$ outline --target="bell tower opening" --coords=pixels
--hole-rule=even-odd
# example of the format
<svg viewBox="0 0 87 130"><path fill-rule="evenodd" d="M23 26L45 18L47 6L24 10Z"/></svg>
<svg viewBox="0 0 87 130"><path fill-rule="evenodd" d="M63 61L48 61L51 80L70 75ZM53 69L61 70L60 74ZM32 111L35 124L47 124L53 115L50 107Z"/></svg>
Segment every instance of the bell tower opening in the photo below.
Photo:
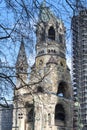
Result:
<svg viewBox="0 0 87 130"><path fill-rule="evenodd" d="M69 90L68 92L69 87L67 83L65 81L61 81L59 84L57 92L57 95L60 97L69 98Z"/></svg>
<svg viewBox="0 0 87 130"><path fill-rule="evenodd" d="M34 111L32 107L31 110L28 112L27 119L28 122L33 122L33 117L34 119L33 115L34 117Z"/></svg>
<svg viewBox="0 0 87 130"><path fill-rule="evenodd" d="M25 105L26 110L27 114L26 112L27 118L26 122L29 123L34 123L34 108L33 104L29 104L27 101Z"/></svg>
<svg viewBox="0 0 87 130"><path fill-rule="evenodd" d="M57 126L61 126L59 125L64 126L65 124L65 111L62 105L61 104L57 104L55 108L55 125Z"/></svg>
<svg viewBox="0 0 87 130"><path fill-rule="evenodd" d="M54 26L51 26L48 31L48 38L52 40L55 40L55 31L53 27Z"/></svg>

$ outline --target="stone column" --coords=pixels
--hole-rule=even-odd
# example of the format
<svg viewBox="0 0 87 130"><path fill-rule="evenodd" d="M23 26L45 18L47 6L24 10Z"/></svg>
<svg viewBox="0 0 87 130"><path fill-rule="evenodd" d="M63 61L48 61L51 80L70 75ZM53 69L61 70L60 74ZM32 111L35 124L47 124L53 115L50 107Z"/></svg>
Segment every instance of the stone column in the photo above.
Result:
<svg viewBox="0 0 87 130"><path fill-rule="evenodd" d="M34 116L35 120L34 125L34 130L42 130L43 124L42 120L43 116L43 105L38 102L40 102L37 96L37 99L34 100L34 106L35 118Z"/></svg>

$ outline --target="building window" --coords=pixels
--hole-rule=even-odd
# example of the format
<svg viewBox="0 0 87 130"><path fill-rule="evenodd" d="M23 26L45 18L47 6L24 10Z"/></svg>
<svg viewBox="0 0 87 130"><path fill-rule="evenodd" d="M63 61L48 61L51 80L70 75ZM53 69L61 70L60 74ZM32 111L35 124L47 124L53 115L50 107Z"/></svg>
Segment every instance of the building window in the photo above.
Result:
<svg viewBox="0 0 87 130"><path fill-rule="evenodd" d="M50 50L48 48L48 53L50 53Z"/></svg>
<svg viewBox="0 0 87 130"><path fill-rule="evenodd" d="M43 60L40 60L39 63L40 67L43 63Z"/></svg>
<svg viewBox="0 0 87 130"><path fill-rule="evenodd" d="M33 122L34 114L34 109L32 107L31 109L28 113L27 117L28 121L27 119L28 122Z"/></svg>
<svg viewBox="0 0 87 130"><path fill-rule="evenodd" d="M23 67L20 67L20 71L23 71Z"/></svg>
<svg viewBox="0 0 87 130"><path fill-rule="evenodd" d="M43 50L39 52L37 53L39 54L44 54L44 50Z"/></svg>
<svg viewBox="0 0 87 130"><path fill-rule="evenodd" d="M60 125L60 122L62 122L63 127L65 123L65 111L62 105L61 104L57 104L55 108L55 124L56 126Z"/></svg>
<svg viewBox="0 0 87 130"><path fill-rule="evenodd" d="M38 92L43 93L44 91L42 87L40 86L38 86L37 91Z"/></svg>
<svg viewBox="0 0 87 130"><path fill-rule="evenodd" d="M49 30L48 31L48 38L52 40L55 40L55 31L53 27L51 26Z"/></svg>
<svg viewBox="0 0 87 130"><path fill-rule="evenodd" d="M46 51L49 53L56 53L56 50L51 49L53 50L49 49Z"/></svg>
<svg viewBox="0 0 87 130"><path fill-rule="evenodd" d="M70 98L70 93L68 84L64 81L61 81L59 84L57 92L57 94L59 97Z"/></svg>
<svg viewBox="0 0 87 130"><path fill-rule="evenodd" d="M27 113L26 112L27 118L27 120L25 121L29 122L33 122L34 120L34 108L33 104L29 104L27 101L25 104L26 111Z"/></svg>
<svg viewBox="0 0 87 130"><path fill-rule="evenodd" d="M64 66L62 61L61 63L60 61L60 65L63 66Z"/></svg>
<svg viewBox="0 0 87 130"><path fill-rule="evenodd" d="M22 119L23 117L23 113L19 113L18 116L19 119Z"/></svg>

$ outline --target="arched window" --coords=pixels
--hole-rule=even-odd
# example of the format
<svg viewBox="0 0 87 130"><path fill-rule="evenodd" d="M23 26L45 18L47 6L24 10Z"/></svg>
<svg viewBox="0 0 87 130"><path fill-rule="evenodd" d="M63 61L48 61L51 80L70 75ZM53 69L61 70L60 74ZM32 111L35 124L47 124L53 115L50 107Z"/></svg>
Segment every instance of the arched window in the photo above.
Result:
<svg viewBox="0 0 87 130"><path fill-rule="evenodd" d="M29 122L33 122L34 120L34 108L33 104L29 104L27 101L25 104L26 111L27 113L26 112L27 120L25 121Z"/></svg>
<svg viewBox="0 0 87 130"><path fill-rule="evenodd" d="M48 38L52 40L55 40L55 31L53 27L51 26L49 30L48 31Z"/></svg>
<svg viewBox="0 0 87 130"><path fill-rule="evenodd" d="M69 98L70 96L69 88L68 84L64 81L61 81L59 84L57 92L57 95L61 97Z"/></svg>
<svg viewBox="0 0 87 130"><path fill-rule="evenodd" d="M27 119L28 122L33 122L34 116L34 109L32 107L31 110L28 112Z"/></svg>
<svg viewBox="0 0 87 130"><path fill-rule="evenodd" d="M55 108L55 124L56 126L59 125L60 121L62 123L60 124L64 126L65 122L65 111L62 105L61 104L57 104Z"/></svg>

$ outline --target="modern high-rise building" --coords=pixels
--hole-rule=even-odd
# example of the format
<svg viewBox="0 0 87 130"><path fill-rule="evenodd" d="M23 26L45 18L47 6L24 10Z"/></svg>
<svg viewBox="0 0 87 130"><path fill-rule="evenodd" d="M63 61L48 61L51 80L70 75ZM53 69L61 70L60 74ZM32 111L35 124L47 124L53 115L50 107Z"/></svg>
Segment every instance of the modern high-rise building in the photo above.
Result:
<svg viewBox="0 0 87 130"><path fill-rule="evenodd" d="M74 126L75 130L77 130L77 127L82 127L86 125L87 123L87 9L82 9L77 15L73 16L72 21L72 69L73 75L72 73L73 77L74 95L75 102L74 119L74 123L75 121Z"/></svg>

